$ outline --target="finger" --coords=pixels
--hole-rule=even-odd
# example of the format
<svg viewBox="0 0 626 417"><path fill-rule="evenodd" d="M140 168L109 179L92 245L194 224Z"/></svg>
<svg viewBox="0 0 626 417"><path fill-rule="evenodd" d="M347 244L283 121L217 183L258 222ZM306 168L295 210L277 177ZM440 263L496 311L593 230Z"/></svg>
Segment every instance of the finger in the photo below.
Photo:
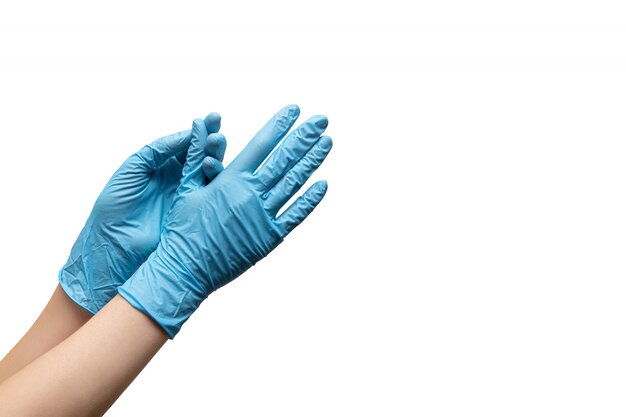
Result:
<svg viewBox="0 0 626 417"><path fill-rule="evenodd" d="M132 157L137 164L139 170L146 172L151 172L161 165L171 157L186 151L190 144L191 140L190 131L179 132L159 139L145 146Z"/></svg>
<svg viewBox="0 0 626 417"><path fill-rule="evenodd" d="M184 165L186 161L187 150L191 141L190 130L176 133L159 139L151 144L146 146L138 152L141 158L145 160L146 169L154 170L165 162L170 156L175 156L180 163ZM211 112L204 120L208 133L219 132L221 122L221 116L215 112Z"/></svg>
<svg viewBox="0 0 626 417"><path fill-rule="evenodd" d="M282 176L304 156L318 140L328 125L328 119L324 116L314 116L302 124L287 137L280 146L267 160L259 169L256 174L262 184L269 188L279 181Z"/></svg>
<svg viewBox="0 0 626 417"><path fill-rule="evenodd" d="M327 190L327 181L320 181L314 184L276 219L276 224L283 238L302 222L315 208L323 198Z"/></svg>
<svg viewBox="0 0 626 417"><path fill-rule="evenodd" d="M224 156L226 148L226 140L224 136L220 133L213 133L208 136L206 145L205 150L205 154L213 157L220 161L223 161Z"/></svg>
<svg viewBox="0 0 626 417"><path fill-rule="evenodd" d="M218 113L214 112L211 113L205 117L204 121L207 131L209 134L218 132L220 130L221 124L221 117Z"/></svg>
<svg viewBox="0 0 626 417"><path fill-rule="evenodd" d="M192 190L204 184L204 174L201 167L205 154L205 150L208 134L206 125L202 119L196 119L193 123L191 133L191 141L187 155L186 162L183 169L181 184L178 192L184 192Z"/></svg>
<svg viewBox="0 0 626 417"><path fill-rule="evenodd" d="M217 159L210 156L206 156L202 163L202 167L203 171L207 178L209 182L213 180L224 168L221 162Z"/></svg>
<svg viewBox="0 0 626 417"><path fill-rule="evenodd" d="M298 118L300 111L297 105L289 105L284 108L275 115L255 136L230 165L236 170L254 172L286 134Z"/></svg>
<svg viewBox="0 0 626 417"><path fill-rule="evenodd" d="M305 183L313 173L322 163L332 148L332 139L327 136L322 136L318 141L307 153L304 157L289 170L267 194L264 204L265 208L274 216L280 209Z"/></svg>

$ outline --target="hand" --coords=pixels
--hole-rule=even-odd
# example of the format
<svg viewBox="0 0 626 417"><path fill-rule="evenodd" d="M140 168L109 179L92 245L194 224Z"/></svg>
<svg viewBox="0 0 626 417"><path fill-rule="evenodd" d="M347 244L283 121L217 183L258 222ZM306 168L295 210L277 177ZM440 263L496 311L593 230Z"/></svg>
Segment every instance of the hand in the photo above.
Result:
<svg viewBox="0 0 626 417"><path fill-rule="evenodd" d="M298 106L288 106L273 117L231 164L214 181L206 185L197 174L184 175L165 226L159 247L131 278L118 291L131 305L150 316L173 338L183 324L209 294L237 277L278 246L287 234L303 221L323 198L327 188L326 182L322 181L314 184L276 219L277 212L301 187L323 161L332 147L331 138L322 135L329 121L322 115L309 119L292 132L260 168L259 166L283 138L299 116ZM198 120L194 125L190 153L207 141L207 132Z"/></svg>
<svg viewBox="0 0 626 417"><path fill-rule="evenodd" d="M185 131L164 137L146 146L126 160L110 180L98 198L86 223L71 251L68 261L59 273L59 280L67 295L85 309L95 315L117 292L117 287L127 280L157 247L161 236L161 230L182 176L193 174L206 183L216 176L225 152L226 144L224 137L218 133L221 119L217 113L210 113L202 122L203 133L207 134L205 146L187 154L193 132ZM205 173L201 168L204 159ZM183 171L186 155L188 160Z"/></svg>

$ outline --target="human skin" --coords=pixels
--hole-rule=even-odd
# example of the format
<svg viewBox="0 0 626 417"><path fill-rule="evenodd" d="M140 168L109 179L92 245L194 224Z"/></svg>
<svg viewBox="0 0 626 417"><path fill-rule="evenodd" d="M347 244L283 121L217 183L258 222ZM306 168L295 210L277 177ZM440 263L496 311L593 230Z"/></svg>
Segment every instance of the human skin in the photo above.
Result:
<svg viewBox="0 0 626 417"><path fill-rule="evenodd" d="M165 343L168 339L166 333L148 317L131 306L121 296L116 296L98 313L69 337L30 363L0 384L0 417L43 417L102 416Z"/></svg>
<svg viewBox="0 0 626 417"><path fill-rule="evenodd" d="M48 303L32 326L22 338L0 362L0 384L8 378L60 343L75 332L91 318L92 314L81 308L68 297L58 284Z"/></svg>

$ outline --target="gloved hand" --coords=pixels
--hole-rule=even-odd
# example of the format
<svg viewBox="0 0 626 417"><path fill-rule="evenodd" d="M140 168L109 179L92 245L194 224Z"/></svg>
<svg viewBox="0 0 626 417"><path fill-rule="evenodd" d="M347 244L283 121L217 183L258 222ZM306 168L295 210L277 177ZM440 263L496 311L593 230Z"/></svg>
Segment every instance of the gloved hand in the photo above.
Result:
<svg viewBox="0 0 626 417"><path fill-rule="evenodd" d="M98 198L86 223L71 251L69 258L59 274L59 281L66 294L79 305L94 315L117 293L117 287L127 280L158 246L165 218L171 206L182 175L202 177L202 181L212 180L218 173L225 151L226 143L223 135L218 133L221 119L217 113L211 113L201 122L203 133L211 133L205 142L205 146L187 153L193 132L185 131L161 138L146 146L126 160L110 180ZM206 170L203 174L201 166L204 159ZM186 157L187 162L183 171Z"/></svg>
<svg viewBox="0 0 626 417"><path fill-rule="evenodd" d="M332 147L331 138L322 135L328 122L325 116L316 116L306 121L290 134L280 146L257 171L259 166L287 133L298 117L298 106L287 106L272 118L228 167L208 185L204 184L199 176L192 172L184 176L167 219L158 248L128 281L118 289L120 295L136 308L153 318L172 339L177 334L183 324L210 293L236 278L280 244L285 236L305 219L322 199L327 189L327 183L321 180L312 186L276 219L277 212L300 188L323 161ZM190 152L202 147L208 134L198 121L193 130Z"/></svg>

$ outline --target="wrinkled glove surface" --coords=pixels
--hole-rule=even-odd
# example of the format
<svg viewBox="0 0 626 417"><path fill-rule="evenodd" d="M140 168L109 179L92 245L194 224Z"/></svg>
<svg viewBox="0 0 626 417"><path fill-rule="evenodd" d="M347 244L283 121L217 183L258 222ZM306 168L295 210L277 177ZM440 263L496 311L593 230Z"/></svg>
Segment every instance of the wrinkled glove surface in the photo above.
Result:
<svg viewBox="0 0 626 417"><path fill-rule="evenodd" d="M207 185L191 170L182 179L164 228L159 247L128 281L119 288L119 293L134 307L150 316L173 338L184 323L210 293L233 280L265 256L282 242L285 236L305 219L323 198L327 188L326 182L320 181L313 185L277 218L278 211L302 186L323 161L333 145L331 139L322 135L329 121L323 116L316 116L306 121L290 134L260 168L261 164L287 133L298 117L298 106L288 106L273 117L229 166ZM204 146L208 133L200 120L194 124L190 153Z"/></svg>
<svg viewBox="0 0 626 417"><path fill-rule="evenodd" d="M206 132L212 133L206 147L187 154L191 139L191 131L180 132L161 138L146 146L126 160L113 176L99 196L86 223L72 249L68 260L59 273L59 281L66 294L79 305L93 314L97 313L107 302L117 294L117 288L127 280L157 247L166 216L172 205L176 191L182 177L185 158L202 159L208 153L207 160L223 159L226 144L222 135L216 133L220 127L220 115L212 113L202 121ZM207 162L212 168L206 175L216 176L218 164Z"/></svg>

